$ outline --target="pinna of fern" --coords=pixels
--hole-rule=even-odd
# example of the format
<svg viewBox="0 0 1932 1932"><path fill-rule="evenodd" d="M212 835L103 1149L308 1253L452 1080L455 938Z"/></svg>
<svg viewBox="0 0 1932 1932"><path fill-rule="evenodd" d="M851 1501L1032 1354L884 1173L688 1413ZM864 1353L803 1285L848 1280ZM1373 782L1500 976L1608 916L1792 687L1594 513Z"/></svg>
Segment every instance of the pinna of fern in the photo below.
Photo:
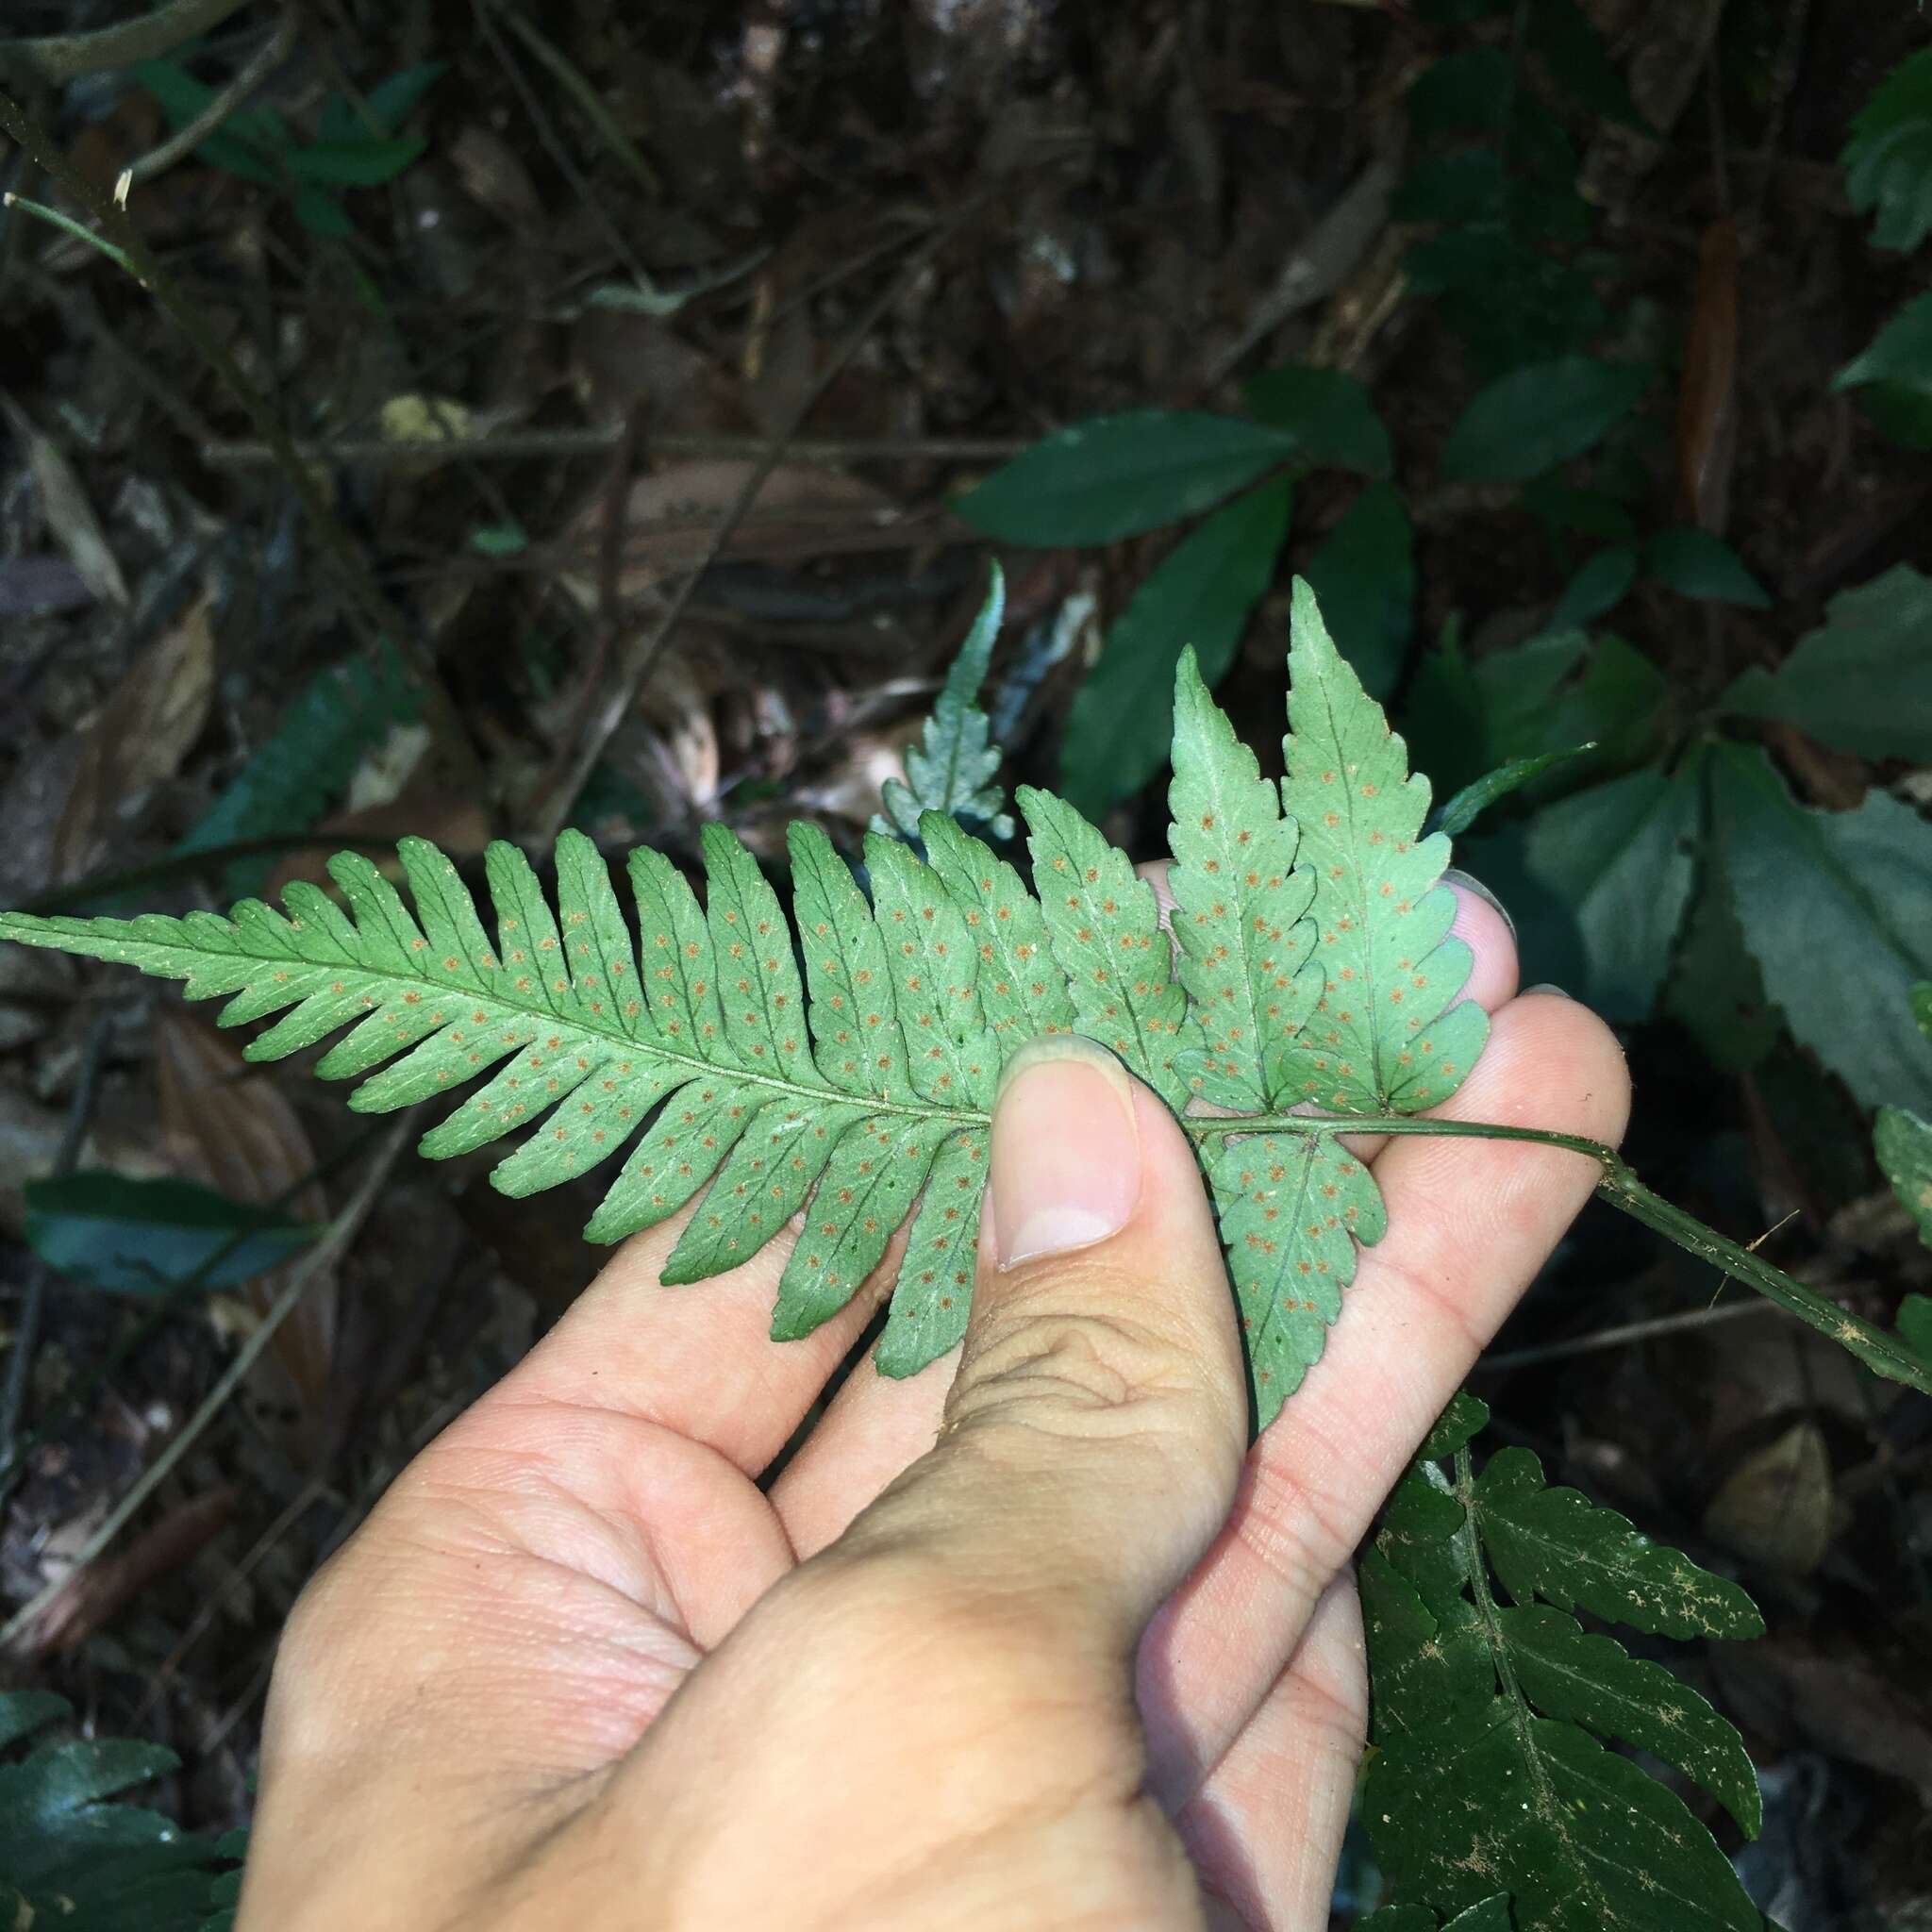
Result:
<svg viewBox="0 0 1932 1932"><path fill-rule="evenodd" d="M225 1025L279 1017L247 1050L270 1060L336 1039L315 1066L323 1078L358 1078L350 1106L377 1113L470 1091L421 1142L429 1158L462 1156L521 1135L491 1174L505 1194L532 1194L624 1157L586 1234L611 1242L671 1217L702 1193L663 1274L668 1286L693 1282L738 1265L800 1218L773 1315L775 1340L805 1336L845 1305L912 1216L877 1363L888 1374L912 1374L958 1342L970 1302L991 1108L1001 1066L1034 1034L1073 1027L1110 1048L1178 1112L1198 1144L1224 1234L1263 1424L1319 1356L1361 1242L1378 1238L1384 1218L1374 1180L1332 1134L1298 1133L1291 1107L1344 1115L1410 1115L1449 1096L1482 1046L1486 1017L1459 995L1471 958L1449 929L1448 840L1422 835L1429 788L1331 642L1306 585L1297 588L1285 785L1266 782L1184 653L1176 680L1171 944L1150 887L1078 811L1043 791L1020 791L1038 896L990 845L939 810L916 818L925 855L877 830L863 844L870 893L817 825L791 826L791 921L752 855L724 824L704 827L704 903L674 865L647 848L629 856L630 916L595 846L573 831L558 840L555 905L519 848L498 842L485 856L494 938L452 862L425 841L404 840L399 854L412 906L367 858L342 854L329 865L342 902L308 883L289 886L282 909L246 899L230 911L115 920L0 915L0 935L180 978L190 998L225 998ZM941 732L921 769L997 819L983 760L953 757Z"/></svg>

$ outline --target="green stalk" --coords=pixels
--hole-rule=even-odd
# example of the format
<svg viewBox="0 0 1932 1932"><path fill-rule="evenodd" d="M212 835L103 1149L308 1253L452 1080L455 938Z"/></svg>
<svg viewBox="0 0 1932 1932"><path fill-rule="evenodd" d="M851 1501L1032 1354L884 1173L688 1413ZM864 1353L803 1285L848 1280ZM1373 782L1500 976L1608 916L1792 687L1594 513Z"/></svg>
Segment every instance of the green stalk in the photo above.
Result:
<svg viewBox="0 0 1932 1932"><path fill-rule="evenodd" d="M1301 1115L1184 1119L1180 1124L1197 1141L1219 1133L1422 1136L1513 1141L1558 1148L1586 1157L1599 1164L1599 1196L1743 1286L1748 1287L1846 1349L1878 1374L1932 1395L1932 1365L1898 1337L1855 1314L1743 1246L1720 1234L1651 1191L1612 1147L1589 1139L1547 1130L1489 1123L1422 1119L1410 1116L1341 1118Z"/></svg>

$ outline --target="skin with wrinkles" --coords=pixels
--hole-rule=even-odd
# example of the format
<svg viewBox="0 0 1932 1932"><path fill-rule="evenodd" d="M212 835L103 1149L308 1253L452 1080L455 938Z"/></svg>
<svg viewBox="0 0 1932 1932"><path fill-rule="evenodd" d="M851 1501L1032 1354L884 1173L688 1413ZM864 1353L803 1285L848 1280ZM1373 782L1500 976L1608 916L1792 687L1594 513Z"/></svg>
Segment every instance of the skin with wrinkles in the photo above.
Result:
<svg viewBox="0 0 1932 1932"><path fill-rule="evenodd" d="M678 1223L635 1238L527 1358L416 1460L298 1603L275 1669L241 1932L769 1927L1322 1927L1367 1709L1351 1555L1395 1475L1594 1185L1593 1162L1536 1144L1406 1139L1370 1149L1391 1229L1363 1257L1325 1355L1274 1424L1252 1447L1225 1272L1191 1152L1161 1103L1131 1090L1141 1186L1118 1233L999 1269L986 1236L964 1348L904 1383L854 1373L768 1494L757 1486L886 1291L897 1247L855 1304L807 1341L774 1347L765 1334L786 1241L716 1280L660 1290ZM1491 1042L1449 1110L1615 1141L1628 1102L1621 1054L1600 1022L1558 995L1517 995L1514 947L1495 912L1467 897L1457 927L1477 953L1470 992L1494 1014ZM1003 1134L1011 1159L1064 1124L1024 1116L1024 1080L995 1112L995 1230Z"/></svg>

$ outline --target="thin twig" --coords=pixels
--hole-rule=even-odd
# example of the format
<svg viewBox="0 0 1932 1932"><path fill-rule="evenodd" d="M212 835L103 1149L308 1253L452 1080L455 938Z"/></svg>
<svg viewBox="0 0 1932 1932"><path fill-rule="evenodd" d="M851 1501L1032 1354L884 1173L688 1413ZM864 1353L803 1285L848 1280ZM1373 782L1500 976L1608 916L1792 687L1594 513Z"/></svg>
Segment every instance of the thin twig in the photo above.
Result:
<svg viewBox="0 0 1932 1932"><path fill-rule="evenodd" d="M0 1388L0 1499L4 1499L19 1471L13 1468L19 1425L28 1391L46 1291L53 1270L37 1256L27 1274L14 1326L4 1386ZM105 1013L96 1020L87 1041L69 1114L52 1168L52 1177L60 1178L73 1173L92 1117L112 1015Z"/></svg>
<svg viewBox="0 0 1932 1932"><path fill-rule="evenodd" d="M45 83L58 87L89 75L115 71L142 61L163 58L192 40L213 29L247 4L247 0L169 0L169 4L118 25L87 33L54 35L0 42L0 74L12 63L21 63Z"/></svg>
<svg viewBox="0 0 1932 1932"><path fill-rule="evenodd" d="M158 176L215 133L281 62L295 42L296 17L291 9L283 13L268 41L189 122L156 147L134 161L126 171L129 186L138 186Z"/></svg>
<svg viewBox="0 0 1932 1932"><path fill-rule="evenodd" d="M622 424L594 428L509 431L472 438L413 438L403 441L378 437L321 438L292 444L303 461L386 466L474 458L509 460L606 455L620 444L625 432ZM1034 437L911 437L898 438L794 438L786 452L795 461L827 464L924 460L974 462L1003 461L1033 446ZM654 453L689 458L739 458L762 455L769 446L768 437L743 434L667 431L650 436ZM212 468L243 468L276 463L277 453L264 441L211 441L202 446L199 458Z"/></svg>
<svg viewBox="0 0 1932 1932"><path fill-rule="evenodd" d="M657 172L625 135L595 90L577 68L525 18L520 7L498 0L489 1L501 11L506 23L575 101L606 143L652 199L662 200L665 187Z"/></svg>
<svg viewBox="0 0 1932 1932"><path fill-rule="evenodd" d="M260 438L270 446L318 534L346 593L348 611L371 649L389 638L402 650L425 695L428 723L458 766L457 780L484 794L482 766L425 643L384 594L361 551L335 515L309 467L302 460L269 398L250 379L199 310L175 286L124 209L77 171L46 128L8 94L0 92L0 129L20 145L75 204L90 210L108 247L119 248L135 277L146 288L246 412Z"/></svg>
<svg viewBox="0 0 1932 1932"><path fill-rule="evenodd" d="M98 1558L229 1401L313 1281L341 1257L365 1222L408 1139L412 1123L406 1113L385 1136L357 1192L322 1236L291 1268L288 1282L199 1407L132 1487L77 1554L73 1566L76 1571ZM46 1585L0 1628L0 1651L9 1650L68 1584L64 1576Z"/></svg>
<svg viewBox="0 0 1932 1932"><path fill-rule="evenodd" d="M1763 1300L1732 1301L1721 1306L1619 1324L1562 1341L1485 1356L1475 1364L1478 1371L1514 1370L1661 1337L1696 1330L1771 1311L1771 1304Z"/></svg>
<svg viewBox="0 0 1932 1932"><path fill-rule="evenodd" d="M608 692L591 716L564 778L551 790L535 813L537 828L546 841L561 828L585 783L615 732L633 708L638 694L702 578L721 555L730 537L787 453L799 427L880 322L968 214L970 209L937 226L911 253L879 295L866 308L841 343L795 405L784 428L769 442L718 525L704 558L684 576L655 623L625 658Z"/></svg>

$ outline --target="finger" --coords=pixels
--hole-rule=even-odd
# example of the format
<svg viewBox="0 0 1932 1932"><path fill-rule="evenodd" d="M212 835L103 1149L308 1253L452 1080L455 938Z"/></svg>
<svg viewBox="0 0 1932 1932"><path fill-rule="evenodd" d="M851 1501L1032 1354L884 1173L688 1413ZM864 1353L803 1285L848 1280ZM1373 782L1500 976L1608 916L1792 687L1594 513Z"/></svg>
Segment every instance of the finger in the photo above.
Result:
<svg viewBox="0 0 1932 1932"><path fill-rule="evenodd" d="M1069 1657L1117 1659L1129 1656L1146 1617L1207 1546L1231 1502L1245 1433L1246 1399L1221 1250L1191 1145L1173 1117L1104 1050L1074 1035L1034 1041L1008 1064L994 1110L987 1208L971 1317L938 1443L882 1495L828 1554L842 1571L909 1557L915 1573L970 1591L975 1602L1041 1609L1042 1640Z"/></svg>
<svg viewBox="0 0 1932 1932"><path fill-rule="evenodd" d="M1325 1923L1367 1728L1367 1679L1359 1600L1352 1577L1343 1574L1324 1591L1286 1669L1175 1824L1208 1890L1234 1906L1241 1924L1256 1932L1280 1932Z"/></svg>
<svg viewBox="0 0 1932 1932"><path fill-rule="evenodd" d="M1228 1527L1151 1627L1139 1657L1139 1694L1148 1721L1156 1790L1174 1807L1189 1797L1257 1706L1298 1638L1316 1598L1347 1559L1419 1441L1593 1190L1598 1168L1585 1157L1528 1142L1414 1138L1391 1141L1374 1168L1389 1211L1389 1234L1365 1251L1323 1359L1250 1453ZM1628 1076L1615 1038L1592 1013L1557 994L1522 995L1498 1013L1491 1042L1443 1116L1532 1125L1612 1141L1622 1134L1628 1107Z"/></svg>
<svg viewBox="0 0 1932 1932"><path fill-rule="evenodd" d="M768 1495L800 1560L808 1559L842 1535L854 1519L937 1441L946 1402L961 1356L958 1347L910 1378L888 1378L868 1363L857 1366Z"/></svg>
<svg viewBox="0 0 1932 1932"><path fill-rule="evenodd" d="M753 1476L769 1464L788 1441L875 1308L891 1277L883 1264L840 1313L801 1341L775 1347L768 1338L778 1282L796 1239L791 1227L740 1267L702 1282L668 1289L659 1281L663 1267L693 1209L627 1241L556 1326L472 1412L472 1424L530 1405L611 1410L708 1447Z"/></svg>

